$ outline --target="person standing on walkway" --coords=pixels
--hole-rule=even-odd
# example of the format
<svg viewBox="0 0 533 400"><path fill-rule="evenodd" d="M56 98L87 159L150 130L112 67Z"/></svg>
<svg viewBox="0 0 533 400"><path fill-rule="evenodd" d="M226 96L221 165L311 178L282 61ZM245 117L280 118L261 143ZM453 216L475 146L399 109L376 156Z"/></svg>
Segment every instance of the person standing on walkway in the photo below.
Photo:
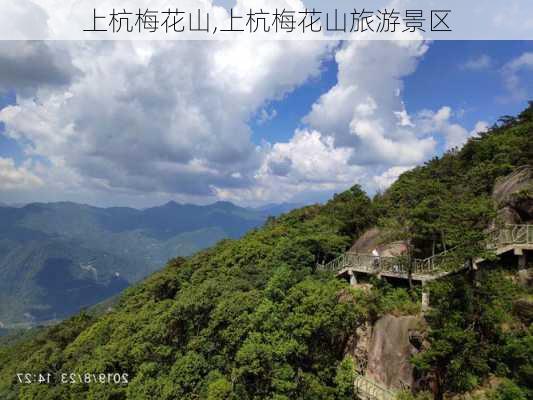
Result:
<svg viewBox="0 0 533 400"><path fill-rule="evenodd" d="M373 260L373 264L374 268L378 268L380 263L380 255L376 247L372 251Z"/></svg>

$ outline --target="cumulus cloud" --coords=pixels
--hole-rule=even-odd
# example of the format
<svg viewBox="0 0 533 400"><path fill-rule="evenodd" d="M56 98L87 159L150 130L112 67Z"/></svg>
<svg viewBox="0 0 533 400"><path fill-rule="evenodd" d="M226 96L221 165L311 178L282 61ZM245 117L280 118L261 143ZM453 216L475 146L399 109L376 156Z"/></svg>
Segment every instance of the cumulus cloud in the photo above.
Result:
<svg viewBox="0 0 533 400"><path fill-rule="evenodd" d="M201 43L180 41L149 43L127 42L108 42L72 43L69 50L74 64L81 72L66 90L42 85L34 96L18 95L17 104L0 110L0 119L5 125L7 135L26 144L25 153L45 156L56 166L67 168L88 179L88 184L98 183L99 187L144 192L148 191L210 196L217 187L228 188L246 187L252 184L253 174L261 164L263 151L251 142L247 120L268 101L280 98L311 77L319 74L323 57L333 45L328 42L266 42L259 46L255 43L231 41Z"/></svg>
<svg viewBox="0 0 533 400"><path fill-rule="evenodd" d="M478 134L488 129L488 124L484 121L478 121L473 130L469 131L458 123L452 122L454 113L450 106L445 106L436 111L424 110L418 113L416 118L417 124L421 132L441 134L445 141L445 149L448 150L453 148L462 146L469 138Z"/></svg>
<svg viewBox="0 0 533 400"><path fill-rule="evenodd" d="M2 11L0 14L0 24L2 31L8 33L9 40L21 40L29 38L43 38L48 37L49 33L48 22L50 14L42 7L31 0L19 0L15 1L3 2L2 7ZM54 9L58 12L61 7L57 7L57 2Z"/></svg>
<svg viewBox="0 0 533 400"><path fill-rule="evenodd" d="M427 51L427 44L423 42L398 41L394 42L371 42L354 41L344 43L335 54L338 70L337 83L314 103L310 112L303 121L310 128L298 131L290 142L274 145L261 169L261 185L284 189L280 192L287 195L302 185L312 190L332 191L345 189L356 182L362 184L365 189L372 191L385 189L397 179L400 174L431 157L439 150L439 142L444 142L443 150L462 145L469 137L486 128L486 124L480 121L472 132L454 121L455 116L452 109L446 106L436 111L427 110L413 115L408 113L402 100L403 78L414 71L419 60Z"/></svg>
<svg viewBox="0 0 533 400"><path fill-rule="evenodd" d="M43 185L42 180L31 172L28 163L24 165L17 167L13 159L0 157L0 188L4 190L29 190Z"/></svg>
<svg viewBox="0 0 533 400"><path fill-rule="evenodd" d="M64 195L79 200L106 199L107 203L152 204L171 198L188 201L204 201L217 198L252 204L301 198L307 193L327 193L343 190L357 182L370 191L385 189L404 171L434 156L443 140L446 148L456 147L485 127L481 122L470 132L456 122L451 107L409 114L402 99L403 79L413 72L429 46L424 42L355 40L338 45L334 42L290 41L253 42L248 41L166 42L136 42L0 43L0 87L16 86L17 102L0 110L0 120L5 126L5 134L18 142L28 157L47 160L9 169L17 171L20 182L31 182L23 174L33 176L39 198ZM323 64L333 53L338 67L337 83L317 99L290 140L278 143L252 143L250 123L255 119L260 124L277 117L271 105L321 73ZM279 7L299 8L302 4L296 0L276 0ZM243 1L239 0L236 7L243 7Z"/></svg>
<svg viewBox="0 0 533 400"><path fill-rule="evenodd" d="M520 56L510 61L502 67L502 74L504 83L508 92L507 100L517 101L527 100L527 91L524 86L524 82L520 73L531 71L533 70L533 52L525 52Z"/></svg>
<svg viewBox="0 0 533 400"><path fill-rule="evenodd" d="M474 129L470 132L471 136L479 136L480 133L483 133L488 131L490 127L489 123L485 121L478 121L475 125Z"/></svg>
<svg viewBox="0 0 533 400"><path fill-rule="evenodd" d="M255 185L249 188L233 190L218 190L217 194L220 198L252 202L264 199L272 201L289 201L302 192L330 192L342 190L364 177L366 172L365 168L349 164L348 161L351 156L351 149L343 148L336 148L332 137L324 137L319 131L304 129L297 130L290 141L283 143L276 143L269 148L261 166L255 174Z"/></svg>
<svg viewBox="0 0 533 400"><path fill-rule="evenodd" d="M64 74L65 79L43 79L31 93L23 90L17 93L17 103L0 110L0 120L5 126L5 134L18 141L28 157L44 157L50 163L32 163L31 172L47 185L40 190L92 199L99 198L137 204L139 200L157 202L169 197L190 201L220 198L249 203L290 200L306 192L323 193L343 190L357 182L369 191L382 190L396 179L399 173L430 158L438 150L439 136L444 138L446 148L457 146L484 127L480 124L471 133L454 121L453 111L448 107L412 115L408 113L402 100L403 78L413 72L428 46L422 42L346 42L337 47L331 42L309 42L277 41L260 43L237 41L195 43L197 42L76 42L65 44L47 44L48 50L61 59L67 50L73 74ZM338 69L337 83L317 99L290 140L284 143L253 144L249 121L254 118L265 121L277 115L270 105L321 73L323 61L331 56L333 48Z"/></svg>
<svg viewBox="0 0 533 400"><path fill-rule="evenodd" d="M383 191L395 182L401 174L415 166L396 166L388 169L381 174L373 177L373 180L376 186L379 191Z"/></svg>
<svg viewBox="0 0 533 400"><path fill-rule="evenodd" d="M400 41L389 41L376 43L353 41L344 44L335 56L339 68L337 84L326 93L320 97L303 121L324 134L333 137L336 146L353 149L349 162L356 165L411 165L424 161L435 149L436 143L433 138L418 135L402 102L403 78L413 72L420 57L425 53L427 46L424 42Z"/></svg>
<svg viewBox="0 0 533 400"><path fill-rule="evenodd" d="M71 62L70 56L64 47L59 44L53 46L49 45L45 42L30 41L26 42L14 42L8 41L1 44L0 49L0 91L7 91L11 90L25 95L28 91L33 91L39 87L44 86L60 86L69 84L75 76L77 72Z"/></svg>
<svg viewBox="0 0 533 400"><path fill-rule="evenodd" d="M276 143L267 156L264 164L258 174L261 179L264 176L268 177L273 163L285 163L290 167L290 171L282 176L289 176L296 183L302 182L306 183L323 184L330 184L344 180L342 166L346 164L350 154L349 149L335 148L332 137L323 137L318 131L301 130L297 130L293 138L288 143ZM269 166L269 170L264 168Z"/></svg>

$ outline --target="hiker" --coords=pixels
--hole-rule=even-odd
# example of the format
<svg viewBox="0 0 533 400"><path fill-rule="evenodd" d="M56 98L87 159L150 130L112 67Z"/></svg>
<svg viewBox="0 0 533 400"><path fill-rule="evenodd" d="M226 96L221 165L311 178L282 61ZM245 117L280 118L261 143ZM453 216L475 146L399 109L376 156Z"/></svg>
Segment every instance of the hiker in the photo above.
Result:
<svg viewBox="0 0 533 400"><path fill-rule="evenodd" d="M373 265L376 269L379 265L379 262L380 256L378 251L375 247L372 251L373 261Z"/></svg>

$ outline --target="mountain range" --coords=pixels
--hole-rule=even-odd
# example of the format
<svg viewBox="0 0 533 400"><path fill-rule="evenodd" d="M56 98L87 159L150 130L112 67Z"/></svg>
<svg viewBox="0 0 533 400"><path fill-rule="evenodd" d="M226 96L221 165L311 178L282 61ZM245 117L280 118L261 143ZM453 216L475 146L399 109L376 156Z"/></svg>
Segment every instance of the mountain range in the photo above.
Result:
<svg viewBox="0 0 533 400"><path fill-rule="evenodd" d="M171 202L160 206L140 210L126 207L102 208L68 202L52 203L33 203L20 207L0 206L0 328L16 327L50 320L61 319L83 308L99 302L116 294L132 283L141 279L157 269L172 257L190 255L225 238L238 238L251 229L260 226L270 216L276 216L298 206L290 204L272 204L258 208L243 208L228 202L219 202L204 206Z"/></svg>

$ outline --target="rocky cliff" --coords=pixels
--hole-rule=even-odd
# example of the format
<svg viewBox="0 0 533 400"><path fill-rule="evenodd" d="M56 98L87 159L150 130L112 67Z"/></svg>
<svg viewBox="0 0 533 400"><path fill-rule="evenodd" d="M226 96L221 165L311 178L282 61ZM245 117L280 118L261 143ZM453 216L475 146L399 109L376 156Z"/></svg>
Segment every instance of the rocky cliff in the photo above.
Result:
<svg viewBox="0 0 533 400"><path fill-rule="evenodd" d="M358 329L349 345L348 352L356 361L360 373L363 373L372 380L390 389L398 390L417 386L410 358L421 349L423 333L426 328L426 324L422 316L401 316L385 315L372 324Z"/></svg>
<svg viewBox="0 0 533 400"><path fill-rule="evenodd" d="M504 223L513 224L529 223L533 222L533 168L530 166L522 166L509 175L497 180L493 192L493 198L496 204L499 219Z"/></svg>

